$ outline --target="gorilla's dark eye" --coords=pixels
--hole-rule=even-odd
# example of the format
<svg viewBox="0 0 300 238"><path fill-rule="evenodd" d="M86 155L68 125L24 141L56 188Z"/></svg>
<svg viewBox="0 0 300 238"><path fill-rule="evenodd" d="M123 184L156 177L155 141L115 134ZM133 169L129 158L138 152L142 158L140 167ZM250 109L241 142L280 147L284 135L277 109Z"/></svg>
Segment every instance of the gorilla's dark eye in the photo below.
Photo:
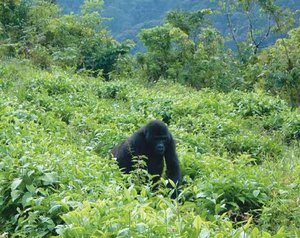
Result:
<svg viewBox="0 0 300 238"><path fill-rule="evenodd" d="M156 136L155 135L154 140L158 141L167 142L168 138L168 136Z"/></svg>

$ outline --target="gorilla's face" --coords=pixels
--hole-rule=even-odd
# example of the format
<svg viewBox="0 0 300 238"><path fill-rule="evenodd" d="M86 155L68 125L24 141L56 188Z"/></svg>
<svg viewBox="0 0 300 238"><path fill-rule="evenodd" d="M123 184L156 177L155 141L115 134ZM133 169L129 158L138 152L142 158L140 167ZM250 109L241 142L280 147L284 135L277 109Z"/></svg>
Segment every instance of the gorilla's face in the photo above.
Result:
<svg viewBox="0 0 300 238"><path fill-rule="evenodd" d="M170 134L165 124L164 123L155 121L155 122L151 124L150 122L145 129L145 136L147 143L151 147L154 152L155 155L162 156L165 154L170 138Z"/></svg>
<svg viewBox="0 0 300 238"><path fill-rule="evenodd" d="M160 135L162 136L158 136L154 138L154 153L157 155L161 155L161 157L165 153L168 142L169 137L166 135Z"/></svg>

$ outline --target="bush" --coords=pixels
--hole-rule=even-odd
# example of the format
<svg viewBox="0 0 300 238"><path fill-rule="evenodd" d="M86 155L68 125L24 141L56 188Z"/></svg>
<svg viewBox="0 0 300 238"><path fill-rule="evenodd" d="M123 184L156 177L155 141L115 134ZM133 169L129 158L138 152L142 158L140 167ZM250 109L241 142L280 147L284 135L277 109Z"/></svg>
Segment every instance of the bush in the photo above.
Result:
<svg viewBox="0 0 300 238"><path fill-rule="evenodd" d="M268 97L254 93L244 94L242 94L238 92L239 93L232 93L232 98L231 100L235 109L234 110L235 112L244 117L248 117L259 116L257 117L270 115L272 113L276 112L280 112L286 109L287 105L284 101L278 98Z"/></svg>
<svg viewBox="0 0 300 238"><path fill-rule="evenodd" d="M283 128L284 138L285 142L289 143L293 140L300 140L300 115L296 110L295 112L287 113L285 116L285 122Z"/></svg>
<svg viewBox="0 0 300 238"><path fill-rule="evenodd" d="M100 88L99 88L97 93L99 98L112 99L118 99L122 100L127 101L128 88L125 83L123 83L113 82L115 83L105 84Z"/></svg>
<svg viewBox="0 0 300 238"><path fill-rule="evenodd" d="M255 158L258 163L262 162L264 159L275 158L279 158L282 154L283 149L282 145L270 138L260 136L260 135L250 133L244 134L235 135L226 137L225 142L225 147L230 153L239 154L248 154Z"/></svg>
<svg viewBox="0 0 300 238"><path fill-rule="evenodd" d="M261 94L237 92L226 94L209 90L197 91L191 89L187 95L185 86L162 81L147 87L133 80L104 82L103 80L85 75L75 75L54 67L51 72L38 69L26 62L11 61L0 64L0 199L0 224L3 234L21 237L43 237L59 235L63 237L117 236L158 237L240 236L267 237L278 234L284 237L293 237L299 224L297 204L299 164L297 143L285 143L288 134L296 142L297 112L291 112L288 106L277 99ZM178 199L171 200L165 186L167 182L163 177L159 189L152 191L150 185L142 183L137 174L124 175L119 171L116 161L109 158L110 149L153 118L165 119L175 139L184 177L182 189ZM247 99L251 101L252 114L245 113ZM244 99L245 103L237 110L237 102ZM266 102L266 109L259 106L260 101ZM279 213L282 218L272 220ZM279 204L289 204L288 209ZM272 115L278 115L278 122ZM283 225L288 230L282 231Z"/></svg>

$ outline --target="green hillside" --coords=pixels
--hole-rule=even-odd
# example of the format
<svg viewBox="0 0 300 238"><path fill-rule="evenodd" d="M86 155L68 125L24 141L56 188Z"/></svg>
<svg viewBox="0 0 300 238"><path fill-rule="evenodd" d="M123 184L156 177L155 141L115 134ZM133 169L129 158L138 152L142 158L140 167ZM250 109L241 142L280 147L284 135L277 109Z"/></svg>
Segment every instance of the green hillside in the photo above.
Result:
<svg viewBox="0 0 300 238"><path fill-rule="evenodd" d="M104 82L99 78L69 73L56 68L49 71L40 70L26 62L12 60L8 62L1 61L0 72L0 118L1 122L0 139L0 202L0 225L3 237L47 237L51 236L68 237L237 237L248 234L253 237L299 237L300 150L299 145L300 118L283 100L257 93L245 93L236 91L226 94L210 90L196 91L187 87L162 81L154 85L146 85L134 80ZM127 176L120 172L114 160L109 157L109 149L153 118L166 120L177 142L177 149L183 172L182 194L175 200L170 199L163 180L159 190L154 191L146 184L140 184L142 173L138 170Z"/></svg>
<svg viewBox="0 0 300 238"><path fill-rule="evenodd" d="M194 11L172 11L167 14L162 25L139 31L138 36L145 47L145 52L130 54L134 46L132 41L118 42L105 25L105 3L101 0L86 0L77 14L61 14L61 10L54 0L3 0L0 4L0 238L36 238L43 237L88 238L95 237L118 238L232 238L299 238L300 232L300 29L297 25L297 12L279 6L275 0L228 1L220 0L222 11L227 11L227 20L232 23L230 40L210 24L217 12L195 6ZM182 173L182 182L176 199L166 175L173 179L170 171L165 171L157 184L153 183L143 165L144 160L137 160L131 174L123 174L110 150L152 119L164 120L175 140ZM173 145L169 134L168 147L159 135L160 152L165 151L168 168L179 166L169 163L168 156ZM236 23L245 23L235 16L241 15L247 20L243 38ZM153 6L160 1L136 0L135 3L148 3ZM281 38L266 48L266 43L273 39L272 34ZM147 170L162 168L153 162ZM226 44L233 42L236 50L229 49ZM295 11L299 2L290 1ZM136 9L142 17L144 9ZM126 1L112 1L115 5Z"/></svg>

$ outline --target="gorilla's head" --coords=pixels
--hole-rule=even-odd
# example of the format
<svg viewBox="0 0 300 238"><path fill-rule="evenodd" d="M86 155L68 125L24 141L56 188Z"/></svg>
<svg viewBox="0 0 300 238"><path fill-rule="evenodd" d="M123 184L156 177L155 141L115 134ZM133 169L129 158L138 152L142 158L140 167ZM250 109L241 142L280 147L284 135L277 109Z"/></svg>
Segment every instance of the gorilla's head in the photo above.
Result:
<svg viewBox="0 0 300 238"><path fill-rule="evenodd" d="M157 120L155 120L146 125L144 129L145 138L147 143L153 150L155 155L163 156L166 150L168 144L170 140L171 136L166 125L161 121Z"/></svg>

